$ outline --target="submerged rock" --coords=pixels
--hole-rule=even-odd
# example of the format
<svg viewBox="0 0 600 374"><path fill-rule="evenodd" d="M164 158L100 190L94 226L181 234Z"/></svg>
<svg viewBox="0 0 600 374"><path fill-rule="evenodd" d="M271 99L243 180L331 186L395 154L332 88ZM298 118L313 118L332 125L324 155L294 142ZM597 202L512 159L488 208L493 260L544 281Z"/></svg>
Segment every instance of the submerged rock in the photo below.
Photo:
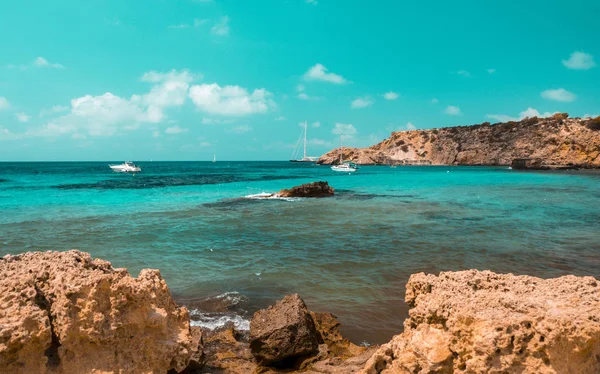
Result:
<svg viewBox="0 0 600 374"><path fill-rule="evenodd" d="M574 373L585 374L600 373L600 282L592 277L567 276L551 279L471 270L456 272L443 272L438 276L421 273L412 275L407 285L406 301L412 308L409 312L409 317L404 323L405 331L380 348L367 362L364 373L531 373Z"/></svg>
<svg viewBox="0 0 600 374"><path fill-rule="evenodd" d="M194 360L202 360L201 336L191 337L188 311L176 305L165 282L157 270L142 270L137 278L132 278L125 269L114 269L109 262L93 258L87 253L72 250L67 252L36 252L13 256L8 255L0 260L0 368L6 373L84 373L99 372L140 373L176 371L181 372ZM195 362L196 368L202 363Z"/></svg>
<svg viewBox="0 0 600 374"><path fill-rule="evenodd" d="M280 197L328 197L334 195L334 189L328 185L328 182L323 181L319 181L296 186L289 189L285 189L274 195Z"/></svg>
<svg viewBox="0 0 600 374"><path fill-rule="evenodd" d="M319 334L316 329L312 318L304 302L296 293L288 296L267 309L260 310L255 313L250 324L250 345L251 351L259 364L267 366L288 367L296 367L298 359L317 354L319 346Z"/></svg>

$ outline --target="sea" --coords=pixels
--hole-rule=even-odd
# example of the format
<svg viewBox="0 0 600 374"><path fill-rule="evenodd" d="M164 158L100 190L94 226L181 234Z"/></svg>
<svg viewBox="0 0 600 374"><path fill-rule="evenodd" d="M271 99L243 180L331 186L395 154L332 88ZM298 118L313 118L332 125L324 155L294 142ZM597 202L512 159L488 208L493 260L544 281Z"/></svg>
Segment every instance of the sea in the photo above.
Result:
<svg viewBox="0 0 600 374"><path fill-rule="evenodd" d="M145 268L159 269L177 302L188 307L195 325L213 329L230 324L247 331L252 314L291 293L299 293L311 310L331 312L341 321L343 334L357 344L382 344L401 331L409 310L404 301L405 286L411 274L476 269L549 278L570 274L600 277L600 174L577 171L547 172L524 172L502 167L400 166L362 166L355 174L336 173L328 167L308 163L219 161L215 162L138 162L143 171L134 175L113 173L106 162L80 162L0 163L0 255L37 251L78 249L127 269L133 277ZM327 181L335 190L335 197L315 199L263 199L263 194L314 181Z"/></svg>

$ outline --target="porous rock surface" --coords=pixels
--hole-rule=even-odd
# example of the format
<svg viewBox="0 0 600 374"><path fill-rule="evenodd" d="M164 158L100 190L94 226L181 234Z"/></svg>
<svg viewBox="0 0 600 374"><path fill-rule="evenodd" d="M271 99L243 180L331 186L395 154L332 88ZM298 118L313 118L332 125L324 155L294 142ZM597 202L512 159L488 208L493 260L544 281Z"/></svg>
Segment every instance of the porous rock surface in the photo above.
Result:
<svg viewBox="0 0 600 374"><path fill-rule="evenodd" d="M253 317L250 324L250 349L259 364L267 366L284 366L295 367L297 359L316 354L319 348L319 334L316 329L314 322L303 300L296 293L285 297L274 305L256 312Z"/></svg>
<svg viewBox="0 0 600 374"><path fill-rule="evenodd" d="M170 370L180 372L190 365L190 358L201 359L200 337L192 338L187 310L176 305L165 282L157 270L142 270L137 278L132 278L125 269L114 269L109 262L92 258L88 253L73 250L65 252L32 252L14 256L8 255L0 260L0 367L3 373L165 373Z"/></svg>
<svg viewBox="0 0 600 374"><path fill-rule="evenodd" d="M352 148L334 149L319 158L318 164L336 164L341 152L343 158L362 165L382 164L393 165L397 164L422 165L510 165L514 159L535 158L541 160L544 165L586 168L600 168L600 118L569 118L567 113L559 113L547 118L526 118L522 120L494 124L486 123L469 126L446 127L437 129L401 131L393 132L390 137L368 148Z"/></svg>
<svg viewBox="0 0 600 374"><path fill-rule="evenodd" d="M363 373L524 373L539 374L572 373L587 374L600 373L600 282L592 277L567 276L552 279L470 270L457 272L443 272L438 276L421 273L412 275L407 285L406 300L412 308L404 325L405 331L380 348L367 362Z"/></svg>

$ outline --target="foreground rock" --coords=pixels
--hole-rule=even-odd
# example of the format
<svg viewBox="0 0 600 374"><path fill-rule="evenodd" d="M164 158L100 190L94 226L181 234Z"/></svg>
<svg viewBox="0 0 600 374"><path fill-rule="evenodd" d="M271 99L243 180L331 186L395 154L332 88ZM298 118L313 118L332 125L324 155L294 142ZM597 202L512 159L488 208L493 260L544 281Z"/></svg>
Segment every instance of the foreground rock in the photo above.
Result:
<svg viewBox="0 0 600 374"><path fill-rule="evenodd" d="M181 372L189 366L191 359L202 360L201 336L191 336L188 311L176 305L165 282L157 270L142 270L137 278L132 278L125 269L114 269L109 262L91 258L89 254L73 250L66 252L35 252L14 256L6 255L0 262L0 371L14 373L90 373L94 372L113 373L165 373L170 370ZM199 368L201 363L192 363L191 367Z"/></svg>
<svg viewBox="0 0 600 374"><path fill-rule="evenodd" d="M592 277L567 276L548 280L532 277L472 270L457 272L443 272L439 276L420 274L412 275L407 285L406 300L411 307L410 316L404 323L405 331L380 348L369 360L365 368L364 373L558 373L574 373L585 374L600 373L600 282Z"/></svg>
<svg viewBox="0 0 600 374"><path fill-rule="evenodd" d="M549 118L527 118L520 121L493 124L487 123L472 126L450 127L428 130L418 130L393 132L389 138L368 148L342 148L343 158L359 164L414 165L510 165L513 159L539 159L546 165L556 167L600 168L600 117L594 119L568 118L567 113L559 113ZM335 164L340 156L340 149L335 149L325 154L317 161L321 164Z"/></svg>
<svg viewBox="0 0 600 374"><path fill-rule="evenodd" d="M309 197L313 198L334 196L334 189L327 184L329 182L319 181L317 182L309 183L294 187L290 189L286 189L282 190L278 193L276 195L280 197Z"/></svg>
<svg viewBox="0 0 600 374"><path fill-rule="evenodd" d="M318 353L319 336L311 316L304 302L297 294L285 296L287 297L267 309L257 311L252 318L250 325L250 346L252 353L259 364L268 366L295 367L298 360Z"/></svg>

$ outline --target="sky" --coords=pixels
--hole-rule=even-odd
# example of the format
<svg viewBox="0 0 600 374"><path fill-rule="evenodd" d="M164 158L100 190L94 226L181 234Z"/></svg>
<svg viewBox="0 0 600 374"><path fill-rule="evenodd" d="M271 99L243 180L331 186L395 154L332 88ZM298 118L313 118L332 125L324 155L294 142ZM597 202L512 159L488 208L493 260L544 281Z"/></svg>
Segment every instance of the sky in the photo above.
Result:
<svg viewBox="0 0 600 374"><path fill-rule="evenodd" d="M123 160L212 160L214 154L218 160L288 160L292 155L302 131L301 123L308 122L308 156L318 156L340 145L341 134L345 146L369 146L389 137L390 132L503 121L567 111L572 117L600 115L600 28L596 27L600 4L597 0L464 1L270 0L114 0L92 1L71 0L1 1L0 7L0 161Z"/></svg>

